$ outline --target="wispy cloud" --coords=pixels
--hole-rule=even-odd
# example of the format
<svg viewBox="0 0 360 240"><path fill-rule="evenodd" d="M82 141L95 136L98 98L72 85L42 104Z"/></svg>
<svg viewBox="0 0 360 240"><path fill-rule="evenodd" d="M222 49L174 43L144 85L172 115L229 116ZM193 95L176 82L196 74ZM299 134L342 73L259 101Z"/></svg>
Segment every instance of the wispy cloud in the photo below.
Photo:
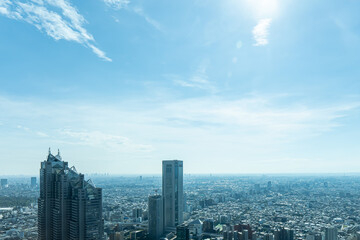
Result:
<svg viewBox="0 0 360 240"><path fill-rule="evenodd" d="M105 4L109 6L110 7L117 9L121 9L127 6L130 2L129 0L104 0Z"/></svg>
<svg viewBox="0 0 360 240"><path fill-rule="evenodd" d="M339 122L342 117L346 116L348 112L359 107L360 103L357 102L332 106L321 107L297 106L288 105L284 106L278 106L272 98L262 97L257 97L245 98L231 101L218 99L195 99L173 103L169 103L167 116L171 116L171 119L175 119L189 123L193 122L202 123L206 126L226 126L230 128L235 132L237 130L249 132L262 135L270 135L275 139L292 139L293 134L298 134L297 137L302 136L310 136L317 135L341 126Z"/></svg>
<svg viewBox="0 0 360 240"><path fill-rule="evenodd" d="M97 56L106 61L111 61L111 59L107 57L105 53L94 45L95 41L93 37L84 27L86 20L70 2L66 0L31 0L24 1L16 0L12 1L6 0L0 1L0 14L12 19L24 21L34 26L41 31L43 31L49 36L57 40L62 40L73 41L91 49Z"/></svg>
<svg viewBox="0 0 360 240"><path fill-rule="evenodd" d="M25 126L19 125L17 125L16 128L28 133L30 133L30 134L45 138L49 137L49 135L41 131L35 131Z"/></svg>
<svg viewBox="0 0 360 240"><path fill-rule="evenodd" d="M147 23L148 23L158 30L161 31L162 31L162 27L160 23L147 15L142 8L136 7L134 8L134 12L145 19Z"/></svg>
<svg viewBox="0 0 360 240"><path fill-rule="evenodd" d="M68 129L64 129L57 131L66 138L61 141L65 140L67 144L84 145L94 147L104 147L110 149L115 149L123 151L137 151L135 152L144 151L152 151L153 149L152 145L137 144L132 141L126 137L117 135L104 133L100 131L76 131Z"/></svg>
<svg viewBox="0 0 360 240"><path fill-rule="evenodd" d="M208 90L213 92L216 91L216 90L212 83L209 81L207 71L208 65L208 61L203 61L198 67L192 76L189 77L188 80L185 80L181 77L177 75L165 75L168 77L176 84L183 87L200 88L198 89Z"/></svg>
<svg viewBox="0 0 360 240"><path fill-rule="evenodd" d="M253 37L255 41L254 46L263 46L268 44L268 41L269 29L272 19L270 18L266 18L264 19L260 19L257 24L253 29L252 31Z"/></svg>
<svg viewBox="0 0 360 240"><path fill-rule="evenodd" d="M33 140L32 144L40 149L44 144L60 146L76 152L83 151L85 158L102 159L110 164L108 168L96 169L91 170L112 171L112 167L120 167L124 164L116 163L113 156L140 161L145 165L144 171L153 167L153 162L144 159L161 159L171 156L177 156L188 160L200 167L202 163L201 159L208 159L209 165L207 171L216 166L218 159L223 159L229 163L243 159L271 161L284 157L289 157L286 152L296 143L301 145L329 132L340 131L343 124L352 124L346 127L357 126L345 121L344 117L356 115L360 108L359 99L352 99L339 103L334 102L324 105L314 104L303 104L301 99L296 99L292 96L257 94L252 94L232 99L221 97L202 97L180 100L155 101L150 103L143 100L102 104L90 104L89 101L83 102L40 102L36 100L24 102L0 97L0 103L1 121L9 122L20 122L19 131L23 131L26 135L21 141ZM250 168L256 171L273 171L257 164L250 164ZM291 154L300 158L311 158L311 152L303 155L301 151L296 151ZM138 164L130 163L122 170L129 171ZM12 131L8 133L2 128L4 139L12 135ZM331 157L330 150L323 158ZM38 130L50 137L43 136ZM226 167L218 171L226 171Z"/></svg>
<svg viewBox="0 0 360 240"><path fill-rule="evenodd" d="M68 127L60 131L62 135L77 137L86 142L95 142L96 136L102 141L106 139L115 139L119 142L132 142L126 137L117 133L106 133L120 125L130 125L135 129L144 124L150 128L157 127L172 128L174 123L178 124L182 122L182 126L190 129L197 128L202 125L206 127L225 129L237 130L268 135L283 138L302 135L311 136L320 134L341 126L341 119L360 107L360 101L354 101L317 107L298 103L287 103L287 96L279 95L272 96L260 95L251 95L251 96L228 100L217 97L209 97L195 98L158 104L154 103L150 108L147 104L145 110L134 103L130 104L121 103L123 107L119 108L119 102L113 106L109 106L81 104L62 104L54 103L44 104L14 101L0 97L0 111L4 113L3 118L7 116L13 121L27 119L33 119L32 125L39 119L54 116L58 118L52 118L53 123L77 127L89 129L85 131L75 131ZM39 128L19 125L18 128L26 131ZM192 123L197 123L193 127ZM206 129L211 133L211 129Z"/></svg>
<svg viewBox="0 0 360 240"><path fill-rule="evenodd" d="M125 9L131 11L135 13L144 19L149 24L159 31L163 32L163 28L162 26L159 22L152 18L147 14L145 13L144 9L138 6L133 7L129 7L130 1L128 0L103 0L107 6L108 6L116 10ZM116 18L114 18L116 22L120 21Z"/></svg>

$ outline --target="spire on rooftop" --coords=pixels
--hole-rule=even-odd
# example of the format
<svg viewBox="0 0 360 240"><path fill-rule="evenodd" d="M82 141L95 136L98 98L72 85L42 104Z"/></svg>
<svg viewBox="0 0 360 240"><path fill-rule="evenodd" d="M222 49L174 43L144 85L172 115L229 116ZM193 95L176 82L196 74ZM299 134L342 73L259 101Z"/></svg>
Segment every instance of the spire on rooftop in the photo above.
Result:
<svg viewBox="0 0 360 240"><path fill-rule="evenodd" d="M56 159L62 161L62 159L60 155L60 151L58 148L58 153L55 157Z"/></svg>

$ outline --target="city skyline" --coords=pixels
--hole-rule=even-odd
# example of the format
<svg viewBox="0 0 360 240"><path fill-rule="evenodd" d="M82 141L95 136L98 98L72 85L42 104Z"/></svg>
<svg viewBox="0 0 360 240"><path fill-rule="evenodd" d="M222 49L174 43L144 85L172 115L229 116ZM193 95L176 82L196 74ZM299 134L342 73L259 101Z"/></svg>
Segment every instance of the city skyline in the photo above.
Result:
<svg viewBox="0 0 360 240"><path fill-rule="evenodd" d="M278 173L345 173L360 172L360 149L357 144L360 131L360 70L357 65L360 59L359 1L316 2L269 0L182 1L178 2L126 0L102 0L86 1L64 0L6 0L0 2L0 133L0 151L1 175L36 175L37 161L45 158L44 148L61 149L71 161L86 173L135 174L160 174L159 161L166 159L184 159L187 163L183 173L217 174Z"/></svg>

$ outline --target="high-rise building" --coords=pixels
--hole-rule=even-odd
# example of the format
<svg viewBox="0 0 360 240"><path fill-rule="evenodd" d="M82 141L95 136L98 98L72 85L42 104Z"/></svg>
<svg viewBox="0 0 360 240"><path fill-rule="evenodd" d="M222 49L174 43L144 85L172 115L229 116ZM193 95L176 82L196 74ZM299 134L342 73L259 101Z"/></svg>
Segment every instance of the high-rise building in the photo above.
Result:
<svg viewBox="0 0 360 240"><path fill-rule="evenodd" d="M264 236L264 240L274 240L274 235L272 233L268 233Z"/></svg>
<svg viewBox="0 0 360 240"><path fill-rule="evenodd" d="M183 223L183 205L184 207L183 198L183 161L177 160L164 160L162 163L162 191L164 210L164 222L165 228L174 228L178 225Z"/></svg>
<svg viewBox="0 0 360 240"><path fill-rule="evenodd" d="M209 233L215 232L214 231L214 220L212 219L207 219L203 221L203 231Z"/></svg>
<svg viewBox="0 0 360 240"><path fill-rule="evenodd" d="M36 177L31 177L31 187L34 188L37 186L37 181Z"/></svg>
<svg viewBox="0 0 360 240"><path fill-rule="evenodd" d="M133 210L133 219L136 220L139 218L142 218L142 215L143 213L141 208L136 208L134 209Z"/></svg>
<svg viewBox="0 0 360 240"><path fill-rule="evenodd" d="M294 230L286 228L281 228L283 229L277 230L274 232L274 239L277 240L294 240Z"/></svg>
<svg viewBox="0 0 360 240"><path fill-rule="evenodd" d="M322 233L316 233L315 236L315 240L323 240L323 236ZM359 238L358 240L360 240Z"/></svg>
<svg viewBox="0 0 360 240"><path fill-rule="evenodd" d="M180 225L176 227L176 240L189 240L190 238L190 234L189 227L185 225Z"/></svg>
<svg viewBox="0 0 360 240"><path fill-rule="evenodd" d="M244 240L249 240L249 233L247 229L245 229L242 231L243 239Z"/></svg>
<svg viewBox="0 0 360 240"><path fill-rule="evenodd" d="M234 225L234 230L239 231L237 232L241 233L242 237L244 237L244 230L247 230L246 235L247 235L247 239L252 239L253 237L253 232L251 226L248 224L237 224L239 225Z"/></svg>
<svg viewBox="0 0 360 240"><path fill-rule="evenodd" d="M158 240L163 235L164 231L164 227L163 220L164 220L163 213L163 200L162 196L158 195L152 195L154 196L149 196L148 203L148 207L149 215L148 224L149 239L152 240Z"/></svg>
<svg viewBox="0 0 360 240"><path fill-rule="evenodd" d="M338 231L336 227L327 227L325 230L325 240L337 240L338 238Z"/></svg>
<svg viewBox="0 0 360 240"><path fill-rule="evenodd" d="M2 179L0 180L1 184L1 188L7 188L8 186L8 180L6 179Z"/></svg>
<svg viewBox="0 0 360 240"><path fill-rule="evenodd" d="M85 181L83 174L79 174L74 167L68 168L68 162L63 162L59 152L55 157L50 151L46 160L41 162L40 177L40 196L38 200L38 240L84 240L86 239L99 240L103 238L102 199L102 189L95 187L91 180Z"/></svg>

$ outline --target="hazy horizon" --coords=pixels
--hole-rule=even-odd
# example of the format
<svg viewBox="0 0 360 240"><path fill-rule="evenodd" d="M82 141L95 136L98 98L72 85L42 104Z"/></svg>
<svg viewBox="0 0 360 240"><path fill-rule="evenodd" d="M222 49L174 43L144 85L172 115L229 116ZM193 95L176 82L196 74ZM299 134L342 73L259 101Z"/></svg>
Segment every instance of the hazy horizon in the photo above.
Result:
<svg viewBox="0 0 360 240"><path fill-rule="evenodd" d="M266 0L182 1L178 2L127 0L62 1L6 0L0 2L0 143L0 175L38 174L41 161L45 160L49 146L55 155L59 147L63 159L83 173L141 174L161 172L161 159L180 159L185 161L184 173L259 173L347 173L360 172L360 150L359 146L360 126L360 43L359 14L360 2L354 1L296 1Z"/></svg>

